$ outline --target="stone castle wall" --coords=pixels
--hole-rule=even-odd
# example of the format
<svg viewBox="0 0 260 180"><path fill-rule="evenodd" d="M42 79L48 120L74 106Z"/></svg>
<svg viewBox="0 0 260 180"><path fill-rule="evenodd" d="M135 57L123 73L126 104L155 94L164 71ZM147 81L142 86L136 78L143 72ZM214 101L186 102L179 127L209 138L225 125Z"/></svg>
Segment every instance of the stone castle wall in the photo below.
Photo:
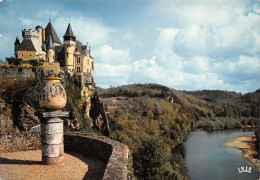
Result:
<svg viewBox="0 0 260 180"><path fill-rule="evenodd" d="M45 70L46 71L53 71L54 74L59 74L60 70L60 68L59 63L55 63L49 64L48 62L44 62L39 68L25 67L1 67L1 63L0 66L0 83L1 81L18 80L23 80L34 79L35 77L35 71L39 71L41 68Z"/></svg>
<svg viewBox="0 0 260 180"><path fill-rule="evenodd" d="M35 78L35 74L32 68L25 68L11 67L13 68L5 67L0 67L0 81L18 80L33 79Z"/></svg>
<svg viewBox="0 0 260 180"><path fill-rule="evenodd" d="M71 151L76 152L80 154L86 155L103 161L107 163L107 166L104 173L103 180L115 179L120 180L126 180L128 172L128 155L129 151L127 147L119 142L104 138L84 135L80 135L64 134L64 141L65 151ZM9 152L20 151L41 149L41 133L21 133L19 134L0 135L0 152Z"/></svg>

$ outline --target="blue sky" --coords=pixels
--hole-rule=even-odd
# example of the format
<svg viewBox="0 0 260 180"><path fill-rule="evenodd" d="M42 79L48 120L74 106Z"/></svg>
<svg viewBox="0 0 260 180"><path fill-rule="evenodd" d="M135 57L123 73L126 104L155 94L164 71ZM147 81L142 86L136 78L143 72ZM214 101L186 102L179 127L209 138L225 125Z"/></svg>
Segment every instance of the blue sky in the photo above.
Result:
<svg viewBox="0 0 260 180"><path fill-rule="evenodd" d="M0 60L13 55L13 44L17 35L21 41L21 29L31 29L38 25L46 27L50 16L54 27L61 40L70 21L75 35L83 44L90 43L95 65L94 79L98 86L105 87L136 83L159 83L175 89L188 90L213 89L232 90L244 93L254 91L260 88L260 0L167 0L163 1L159 0L63 0L0 0L0 38Z"/></svg>

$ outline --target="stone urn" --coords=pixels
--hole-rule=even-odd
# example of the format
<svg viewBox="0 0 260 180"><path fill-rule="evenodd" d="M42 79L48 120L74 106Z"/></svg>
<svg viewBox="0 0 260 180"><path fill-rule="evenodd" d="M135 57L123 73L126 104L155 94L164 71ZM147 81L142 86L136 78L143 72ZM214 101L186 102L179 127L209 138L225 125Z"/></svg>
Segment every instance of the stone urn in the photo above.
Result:
<svg viewBox="0 0 260 180"><path fill-rule="evenodd" d="M67 98L65 90L60 81L61 78L52 76L49 76L45 78L46 82L40 93L39 99L39 103L42 108L49 110L59 110L65 107L66 106Z"/></svg>

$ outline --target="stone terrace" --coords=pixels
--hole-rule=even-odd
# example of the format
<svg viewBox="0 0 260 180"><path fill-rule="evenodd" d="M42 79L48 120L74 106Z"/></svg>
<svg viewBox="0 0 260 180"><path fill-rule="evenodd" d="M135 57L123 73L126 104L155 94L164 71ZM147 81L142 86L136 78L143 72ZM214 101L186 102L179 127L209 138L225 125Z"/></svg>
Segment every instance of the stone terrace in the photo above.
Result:
<svg viewBox="0 0 260 180"><path fill-rule="evenodd" d="M128 148L124 145L116 141L104 138L84 135L80 135L64 134L64 140L65 152L73 155L74 156L80 156L79 159L84 159L83 156L90 159L96 159L96 163L94 163L94 166L99 164L102 170L102 162L106 165L105 169L101 172L99 171L101 179L116 179L120 180L127 179L127 175L128 171L127 167L128 165ZM22 151L35 150L39 150L41 147L41 133L23 133L25 134L2 135L0 137L0 153L9 152ZM90 169L92 165L87 163L89 166L84 177L87 179L97 179L89 172L93 172L93 168ZM0 163L2 164L8 162L7 158L4 158ZM13 160L9 160L12 161L11 165L15 166L17 161ZM73 162L70 166L71 170L77 169L77 167L73 167ZM46 171L47 175L49 173ZM41 158L41 155L38 156Z"/></svg>

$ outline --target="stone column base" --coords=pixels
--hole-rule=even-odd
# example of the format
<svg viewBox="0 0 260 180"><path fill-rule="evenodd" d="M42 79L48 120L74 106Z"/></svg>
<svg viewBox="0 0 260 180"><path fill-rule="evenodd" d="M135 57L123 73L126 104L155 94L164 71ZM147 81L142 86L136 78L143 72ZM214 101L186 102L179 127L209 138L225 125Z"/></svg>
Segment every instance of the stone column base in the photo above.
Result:
<svg viewBox="0 0 260 180"><path fill-rule="evenodd" d="M51 157L42 157L42 163L45 165L63 165L64 163L63 164L64 156L65 155L62 155L58 157L49 158Z"/></svg>
<svg viewBox="0 0 260 180"><path fill-rule="evenodd" d="M62 118L68 117L68 112L54 111L50 112L45 112L41 113L41 118L42 144L42 163L46 165L54 165L63 164L64 155L63 134L63 122Z"/></svg>

